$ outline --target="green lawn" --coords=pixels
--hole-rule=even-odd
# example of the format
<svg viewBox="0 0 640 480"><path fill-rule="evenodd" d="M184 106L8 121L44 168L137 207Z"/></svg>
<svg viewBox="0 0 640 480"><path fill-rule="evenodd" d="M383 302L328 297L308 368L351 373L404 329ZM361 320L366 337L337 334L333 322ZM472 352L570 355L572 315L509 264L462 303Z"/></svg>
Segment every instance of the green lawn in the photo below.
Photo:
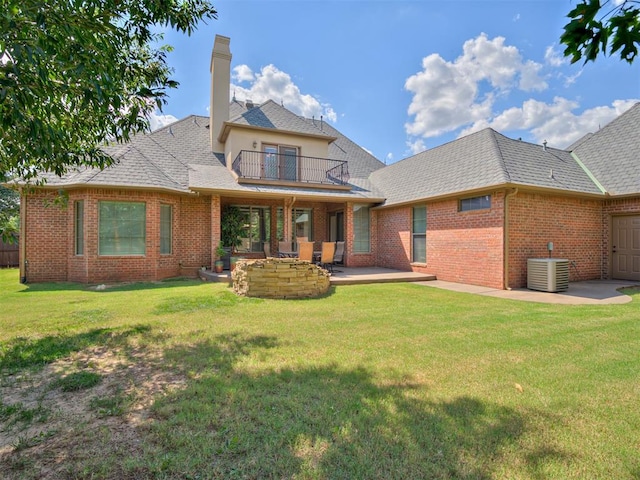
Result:
<svg viewBox="0 0 640 480"><path fill-rule="evenodd" d="M224 285L182 280L114 287L99 291L72 284L19 285L17 270L0 270L0 478L122 478L468 479L638 479L640 475L640 293L631 292L635 301L624 305L598 306L545 305L463 294L411 284L389 284L336 287L324 298L305 300L269 300L238 298Z"/></svg>

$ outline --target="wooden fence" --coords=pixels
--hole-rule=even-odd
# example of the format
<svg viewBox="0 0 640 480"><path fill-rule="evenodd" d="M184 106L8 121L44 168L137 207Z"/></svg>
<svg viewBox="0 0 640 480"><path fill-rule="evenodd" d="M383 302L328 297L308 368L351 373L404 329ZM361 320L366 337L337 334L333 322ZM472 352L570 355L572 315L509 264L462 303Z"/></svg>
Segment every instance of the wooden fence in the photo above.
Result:
<svg viewBox="0 0 640 480"><path fill-rule="evenodd" d="M0 242L0 268L9 267L17 267L19 264L19 248L18 244L7 244L1 241Z"/></svg>

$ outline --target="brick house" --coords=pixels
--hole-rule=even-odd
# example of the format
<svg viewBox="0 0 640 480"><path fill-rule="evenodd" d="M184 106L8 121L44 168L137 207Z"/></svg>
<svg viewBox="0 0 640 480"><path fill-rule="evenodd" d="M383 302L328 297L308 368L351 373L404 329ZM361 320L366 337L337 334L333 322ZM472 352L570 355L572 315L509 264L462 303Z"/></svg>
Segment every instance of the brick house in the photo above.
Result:
<svg viewBox="0 0 640 480"><path fill-rule="evenodd" d="M221 218L227 205L239 208L247 221L240 252L245 257L264 257L265 245L274 253L280 241L306 237L315 242L345 240L345 264L350 267L373 266L429 272L444 280L503 288L526 286L526 259L548 256L547 244L553 242L553 256L571 260L570 280L617 278L640 281L640 104L565 151L510 139L489 128L387 166L322 120L303 118L270 100L260 105L229 99L231 53L228 38L217 35L212 53L210 117L191 116L149 134L135 136L128 144L104 147L117 162L106 170L76 169L61 178L48 175L46 186L22 195L20 255L21 282L68 281L91 283L131 280L154 280L181 275L195 275L198 267L212 265L221 236ZM64 205L51 204L60 191L66 192Z"/></svg>

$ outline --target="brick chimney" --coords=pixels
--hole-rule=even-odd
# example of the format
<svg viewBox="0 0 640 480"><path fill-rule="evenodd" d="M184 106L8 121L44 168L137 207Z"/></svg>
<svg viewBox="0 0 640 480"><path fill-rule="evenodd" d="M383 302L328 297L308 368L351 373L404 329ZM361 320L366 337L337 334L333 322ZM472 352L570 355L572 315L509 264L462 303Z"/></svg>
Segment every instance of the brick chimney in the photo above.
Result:
<svg viewBox="0 0 640 480"><path fill-rule="evenodd" d="M232 56L229 48L230 38L220 35L216 35L212 52L210 69L211 73L210 118L210 126L211 146L212 152L224 152L224 145L220 143L217 139L220 133L223 123L229 119L230 85L230 67Z"/></svg>

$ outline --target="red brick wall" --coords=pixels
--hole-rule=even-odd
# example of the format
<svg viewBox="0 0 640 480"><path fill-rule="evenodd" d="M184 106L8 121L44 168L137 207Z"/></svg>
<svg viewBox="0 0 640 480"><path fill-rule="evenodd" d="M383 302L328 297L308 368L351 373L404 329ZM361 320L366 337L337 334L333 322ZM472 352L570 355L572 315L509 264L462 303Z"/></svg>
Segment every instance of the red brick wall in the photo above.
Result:
<svg viewBox="0 0 640 480"><path fill-rule="evenodd" d="M378 224L378 230L377 234L378 240L377 265L381 267L410 271L411 269L411 213L412 209L409 207L402 207L400 208L377 210Z"/></svg>
<svg viewBox="0 0 640 480"><path fill-rule="evenodd" d="M603 202L603 223L604 227L602 233L603 254L602 269L602 274L603 278L611 278L612 265L611 264L611 242L612 216L632 214L640 215L640 198L636 198L614 199Z"/></svg>
<svg viewBox="0 0 640 480"><path fill-rule="evenodd" d="M211 197L201 195L197 197L183 197L180 205L179 228L177 237L178 249L180 256L180 260L182 267L189 269L202 266L211 267L211 258L212 240L211 236L212 228L212 214Z"/></svg>
<svg viewBox="0 0 640 480"><path fill-rule="evenodd" d="M70 191L67 206L45 206L55 195L43 192L28 195L24 203L26 219L25 257L28 261L27 282L72 281L90 283L142 280L156 280L196 272L190 269L181 270L181 265L185 267L210 265L211 259L211 198L204 196L186 196L155 192L135 191L120 189L85 189ZM126 256L98 256L98 207L101 200L145 202L146 208L146 255ZM173 205L172 254L160 254L160 204ZM74 227L74 203L78 200L84 200L84 255L75 256Z"/></svg>
<svg viewBox="0 0 640 480"><path fill-rule="evenodd" d="M467 212L458 212L458 201L454 199L427 204L427 264L411 264L411 224L412 206L379 210L378 235L379 239L378 264L384 267L417 271L434 274L441 280L486 286L494 288L503 288L503 194L499 192L492 195L492 209Z"/></svg>
<svg viewBox="0 0 640 480"><path fill-rule="evenodd" d="M369 267L377 265L378 231L378 212L370 209L370 251L363 253L354 251L353 207L354 203L347 203L344 212L345 232L345 251L344 262L347 267Z"/></svg>
<svg viewBox="0 0 640 480"><path fill-rule="evenodd" d="M21 262L26 265L24 275L28 282L67 281L67 259L69 250L73 248L69 243L68 227L69 209L62 204L53 204L58 194L54 193L43 193L45 194L23 196L21 203L21 215L26 227L21 234L21 240L25 246L20 255Z"/></svg>
<svg viewBox="0 0 640 480"><path fill-rule="evenodd" d="M601 278L602 256L602 232L607 229L603 224L601 201L527 193L520 193L508 198L509 226L509 286L514 288L527 286L527 258L548 258L547 242L553 242L554 247L552 258L565 258L575 263L570 265L570 281L596 279Z"/></svg>
<svg viewBox="0 0 640 480"><path fill-rule="evenodd" d="M427 204L427 260L426 271L434 274L441 280L498 288L504 288L503 264L504 254L504 235L503 231L504 209L504 196L502 192L493 192L490 209L464 212L459 212L457 199Z"/></svg>

